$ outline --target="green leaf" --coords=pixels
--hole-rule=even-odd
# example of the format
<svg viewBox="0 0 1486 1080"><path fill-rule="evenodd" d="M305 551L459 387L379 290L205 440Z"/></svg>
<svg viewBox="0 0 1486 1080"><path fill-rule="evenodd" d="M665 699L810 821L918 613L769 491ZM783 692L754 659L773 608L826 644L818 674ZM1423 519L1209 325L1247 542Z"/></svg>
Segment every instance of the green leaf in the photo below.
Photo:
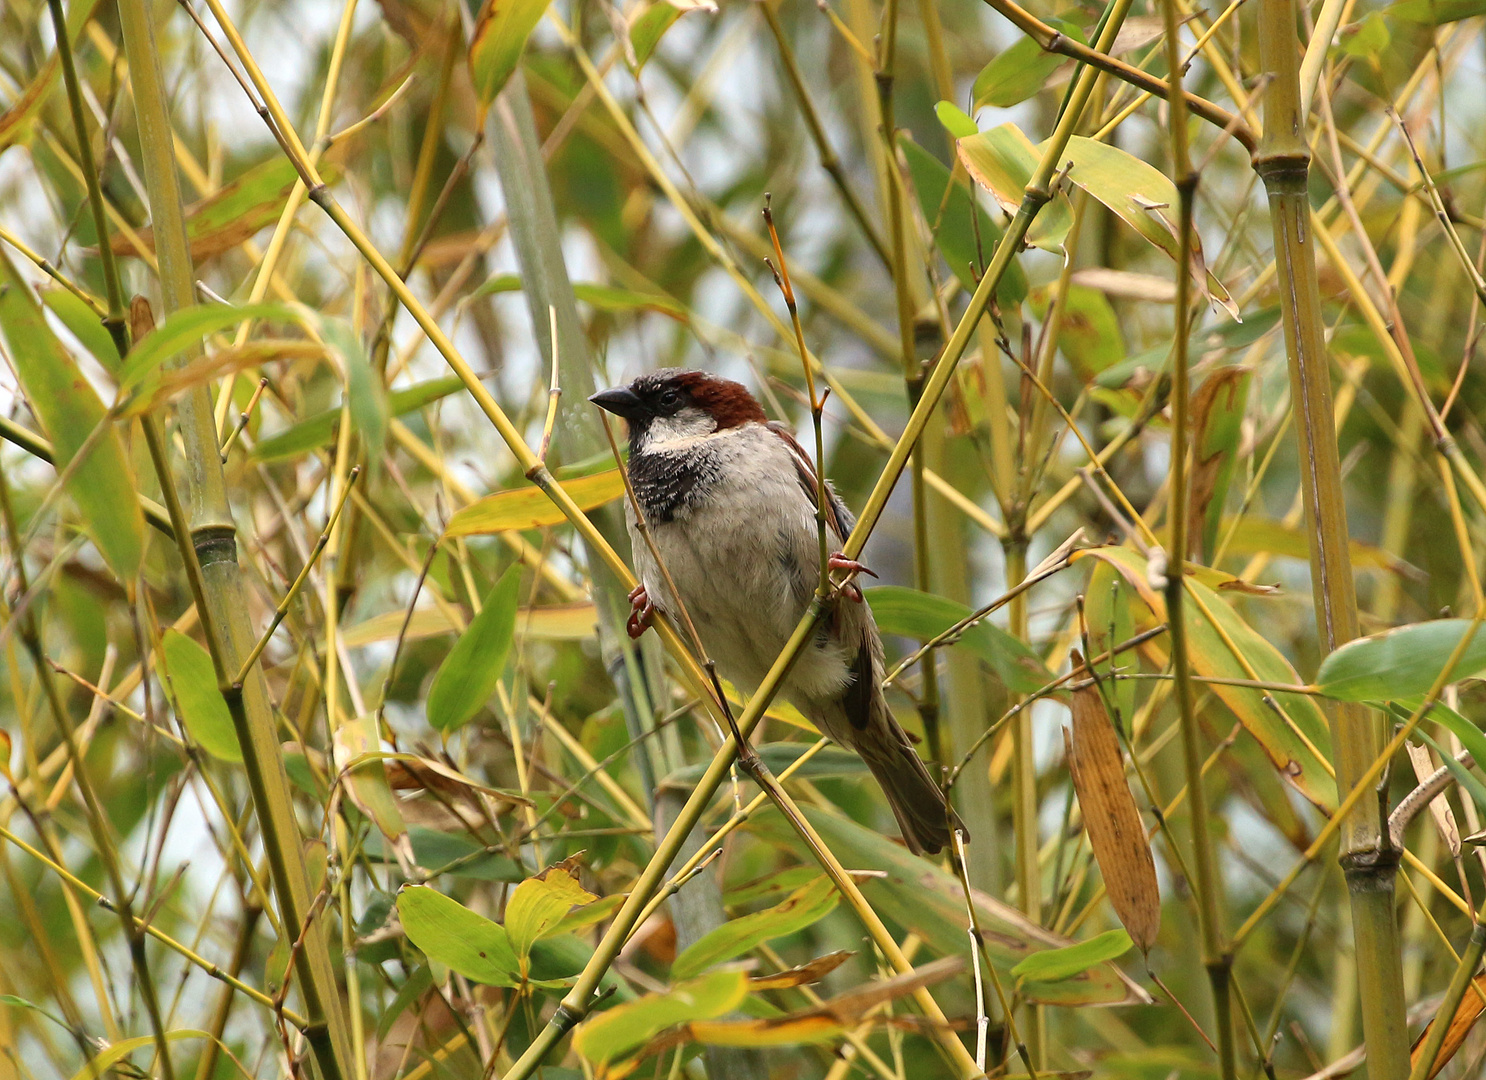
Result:
<svg viewBox="0 0 1486 1080"><path fill-rule="evenodd" d="M183 351L200 343L205 336L233 327L248 319L276 322L301 323L305 314L303 309L279 303L228 305L214 303L195 305L173 312L151 332L135 343L118 374L120 395L136 390L165 364Z"/></svg>
<svg viewBox="0 0 1486 1080"><path fill-rule="evenodd" d="M1429 718L1440 723L1452 732L1480 767L1486 767L1486 736L1476 724L1442 702L1436 702L1430 707ZM1410 701L1392 703L1388 708L1402 723L1407 721L1422 703L1422 698ZM1416 728L1416 732L1422 733L1422 728ZM1442 757L1452 757L1443 753Z"/></svg>
<svg viewBox="0 0 1486 1080"><path fill-rule="evenodd" d="M212 194L185 209L187 235L193 262L200 262L237 247L279 218L293 188L300 178L292 162L281 155L277 155L247 170ZM111 236L111 248L118 255L136 256L138 252L132 240L120 234ZM323 160L319 169L326 184L334 184L340 175L339 166ZM153 230L147 227L137 231L147 250L154 251Z"/></svg>
<svg viewBox="0 0 1486 1080"><path fill-rule="evenodd" d="M654 1035L678 1024L720 1016L737 1008L748 994L747 976L740 970L717 972L680 983L663 993L648 994L634 1002L619 1005L591 1018L578 1028L573 1040L573 1047L592 1063L603 1064L643 1045Z"/></svg>
<svg viewBox="0 0 1486 1080"><path fill-rule="evenodd" d="M164 632L162 643L166 671L179 711L181 721L194 740L211 755L222 760L242 763L243 757L228 706L219 688L212 660L206 648L171 627Z"/></svg>
<svg viewBox="0 0 1486 1080"><path fill-rule="evenodd" d="M1317 678L1318 688L1328 697L1343 701L1398 700L1426 694L1443 670L1447 661L1466 633L1474 632L1451 676L1452 682L1486 673L1486 633L1466 619L1447 619L1408 625L1347 643L1331 653L1322 663Z"/></svg>
<svg viewBox="0 0 1486 1080"><path fill-rule="evenodd" d="M665 0L657 0L636 17L630 24L630 40L635 56L635 72L639 72L653 55L665 33L684 13L697 8L691 7L682 8Z"/></svg>
<svg viewBox="0 0 1486 1080"><path fill-rule="evenodd" d="M100 1051L73 1076L71 1080L96 1080L137 1050L155 1046L155 1035L143 1035L115 1042ZM176 1042L185 1039L201 1039L212 1040L213 1036L205 1031L190 1029L176 1029L163 1032L164 1039L169 1042Z"/></svg>
<svg viewBox="0 0 1486 1080"><path fill-rule="evenodd" d="M55 337L31 289L4 254L0 252L0 331L8 346L9 357L31 410L53 446L55 468L61 473L106 417L104 406L70 355ZM87 456L72 473L67 488L97 548L115 574L128 583L138 575L144 555L144 521L138 500L137 486L120 435L112 424L95 439Z"/></svg>
<svg viewBox="0 0 1486 1080"><path fill-rule="evenodd" d="M879 832L852 821L833 809L807 806L801 810L844 866L882 870L884 875L863 880L859 885L870 906L881 916L921 936L930 955L970 957L967 908L961 881L938 865L914 855ZM1003 975L1033 952L1068 945L1069 941L1034 924L1019 911L979 891L972 893L979 925L985 932L985 956ZM1020 988L1024 1000L1040 1004L1071 1006L1130 1003L1149 1000L1111 965L1095 966L1073 979L1050 983L1028 981ZM745 827L779 847L808 858L796 831L773 809L757 813ZM976 836L969 847L970 858L977 858L978 844L994 845L995 839Z"/></svg>
<svg viewBox="0 0 1486 1080"><path fill-rule="evenodd" d="M1012 976L1045 982L1061 981L1079 974L1098 964L1110 961L1122 955L1132 947L1132 941L1125 929L1114 929L1079 943L1057 949L1043 950L1028 957L1012 968Z"/></svg>
<svg viewBox="0 0 1486 1080"><path fill-rule="evenodd" d="M978 127L974 120L952 102L940 101L935 106L935 112L942 126L956 139L969 137L978 133Z"/></svg>
<svg viewBox="0 0 1486 1080"><path fill-rule="evenodd" d="M82 300L65 288L48 288L40 291L41 300L67 328L108 371L115 371L120 367L121 359L112 337L97 314Z"/></svg>
<svg viewBox="0 0 1486 1080"><path fill-rule="evenodd" d="M400 1016L432 986L432 972L428 964L421 964L408 976L378 1020L376 1029L379 1042L385 1040L393 1025Z"/></svg>
<svg viewBox="0 0 1486 1080"><path fill-rule="evenodd" d="M259 441L253 449L252 459L266 462L282 460L308 452L329 442L343 411L337 407L319 412L268 438ZM464 383L456 376L447 376L392 390L387 396L387 409L389 416L400 416L414 411L462 389Z"/></svg>
<svg viewBox="0 0 1486 1080"><path fill-rule="evenodd" d="M598 309L613 312L645 310L661 313L681 322L686 322L689 316L686 307L678 301L663 294L636 291L590 283L577 283L573 285L574 296Z"/></svg>
<svg viewBox="0 0 1486 1080"><path fill-rule="evenodd" d="M486 596L480 613L470 623L435 674L428 696L427 711L429 723L446 736L466 723L476 715L494 691L504 671L506 656L514 635L521 565L515 562L501 577Z"/></svg>
<svg viewBox="0 0 1486 1080"><path fill-rule="evenodd" d="M355 431L362 438L368 460L374 464L379 462L385 442L390 415L390 408L385 385L372 367L360 337L344 319L322 318L320 325L321 336L341 359L347 387L347 398L351 420Z"/></svg>
<svg viewBox="0 0 1486 1080"><path fill-rule="evenodd" d="M1033 38L1023 37L995 58L978 74L973 87L973 98L976 109L986 106L1006 108L1016 105L1037 93L1057 68L1069 60L1061 54L1046 52ZM1063 20L1053 19L1048 22L1065 35L1086 45L1082 29Z"/></svg>
<svg viewBox="0 0 1486 1080"><path fill-rule="evenodd" d="M1165 173L1122 149L1082 136L1072 136L1064 155L1064 162L1072 164L1069 179L1107 207L1139 233L1142 237L1174 259L1179 258L1180 245L1175 226L1179 198L1175 186ZM1237 318L1237 310L1224 285L1205 268L1200 243L1193 232L1192 272L1197 284ZM1047 147L1045 143L1036 150L1039 155Z"/></svg>
<svg viewBox="0 0 1486 1080"><path fill-rule="evenodd" d="M1246 367L1224 366L1212 370L1193 397L1191 409L1193 460L1190 501L1194 535L1201 536L1201 548L1192 558L1208 562L1217 548L1228 491L1242 437L1251 373Z"/></svg>
<svg viewBox="0 0 1486 1080"><path fill-rule="evenodd" d="M407 827L397 800L390 787L380 747L380 732L375 715L366 715L342 722L336 727L333 737L333 752L336 768L345 775L347 795L358 810L370 818L385 837L395 840L407 833Z"/></svg>
<svg viewBox="0 0 1486 1080"><path fill-rule="evenodd" d="M1336 784L1322 759L1331 757L1330 731L1313 695L1266 691L1216 682L1207 687L1256 739L1277 769L1302 795L1326 811L1336 807ZM1300 685L1299 675L1274 645L1250 626L1218 592L1189 575L1187 579L1187 618L1189 657L1194 672L1203 677L1242 680L1257 676L1261 681L1284 685ZM1139 630L1145 630L1166 620L1164 594L1150 586L1146 558L1129 548L1104 547L1080 552L1078 558L1095 558L1114 566L1143 601L1137 614ZM1247 662L1247 667L1235 657L1230 641ZM1152 643L1146 650L1159 653L1160 645Z"/></svg>
<svg viewBox="0 0 1486 1080"><path fill-rule="evenodd" d="M1108 299L1102 291L1078 284L1069 284L1058 341L1058 345L1081 380L1087 383L1126 357L1126 349L1118 320ZM1041 297L1034 297L1033 306L1040 318L1048 310L1050 298L1046 290L1041 290Z"/></svg>
<svg viewBox="0 0 1486 1080"><path fill-rule="evenodd" d="M1400 0L1386 9L1387 13L1398 19L1410 22L1439 25L1486 14L1486 0Z"/></svg>
<svg viewBox="0 0 1486 1080"><path fill-rule="evenodd" d="M454 869L442 872L451 877L492 882L518 883L526 877L526 871L511 859L495 851L487 851L484 845L460 833L443 833L415 825L408 831L417 864L434 870L460 859L466 860Z"/></svg>
<svg viewBox="0 0 1486 1080"><path fill-rule="evenodd" d="M924 641L936 636L972 614L972 609L949 599L898 586L883 586L865 590L865 596L881 631ZM954 644L968 650L992 667L1010 690L1021 693L1035 692L1051 682L1053 677L1037 654L1024 643L984 619L965 630Z"/></svg>
<svg viewBox="0 0 1486 1080"><path fill-rule="evenodd" d="M905 134L900 137L900 143L922 214L934 234L935 244L964 288L973 292L977 283L970 269L989 261L1003 231L973 200L970 191L960 183L952 182L951 171ZM997 288L997 300L1003 310L1014 310L1027 295L1027 281L1020 261L1012 259ZM979 248L975 241L979 229Z"/></svg>
<svg viewBox="0 0 1486 1080"><path fill-rule="evenodd" d="M818 921L835 908L838 898L833 883L826 877L821 876L796 890L780 904L757 912L732 919L708 933L681 953L672 965L672 978L680 979L699 974L708 968L747 953L763 942L797 932Z"/></svg>
<svg viewBox="0 0 1486 1080"><path fill-rule="evenodd" d="M592 904L598 897L580 886L574 875L575 866L562 863L549 868L538 876L524 880L512 893L506 907L505 924L512 946L524 970L534 943L552 932L572 908Z"/></svg>
<svg viewBox="0 0 1486 1080"><path fill-rule="evenodd" d="M658 292L644 292L586 282L579 282L572 285L575 297L598 309L611 312L646 310L660 313L685 323L689 317L688 308L674 298ZM519 291L524 287L520 276L509 273L500 273L490 277L471 293L465 303L490 295ZM655 6L677 10L666 0L661 0Z"/></svg>
<svg viewBox="0 0 1486 1080"><path fill-rule="evenodd" d="M1378 57L1390 46L1391 38L1388 22L1382 12L1374 11L1365 17L1362 21L1343 28L1339 36L1341 51L1347 55L1358 58Z"/></svg>
<svg viewBox="0 0 1486 1080"><path fill-rule="evenodd" d="M398 892L397 907L400 921L409 939L429 958L476 982L488 985L515 987L522 985L521 970L505 928L426 885L406 885Z"/></svg>
<svg viewBox="0 0 1486 1080"><path fill-rule="evenodd" d="M476 21L468 55L471 76L476 94L482 108L488 108L515 70L528 38L545 12L550 0L486 0Z"/></svg>
<svg viewBox="0 0 1486 1080"><path fill-rule="evenodd" d="M467 303L486 296L510 292L517 292L522 290L523 286L521 279L518 275L511 273L498 273L488 278L472 292L465 302Z"/></svg>
<svg viewBox="0 0 1486 1080"><path fill-rule="evenodd" d="M1023 133L1013 123L1005 123L995 128L958 140L957 146L960 159L973 179L992 194L1007 214L1014 214L1018 209L1038 163L1038 152ZM1072 221L1071 209L1066 196L1059 194L1045 205L1028 230L1027 243L1049 251L1060 252Z"/></svg>

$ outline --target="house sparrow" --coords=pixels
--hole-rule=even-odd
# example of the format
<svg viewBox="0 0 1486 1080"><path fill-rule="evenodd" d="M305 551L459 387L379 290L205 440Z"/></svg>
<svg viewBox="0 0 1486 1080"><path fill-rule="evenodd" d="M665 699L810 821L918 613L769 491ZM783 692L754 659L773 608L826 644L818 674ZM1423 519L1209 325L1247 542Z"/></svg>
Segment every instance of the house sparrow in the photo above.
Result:
<svg viewBox="0 0 1486 1080"><path fill-rule="evenodd" d="M762 407L742 385L699 370L665 369L591 396L590 401L629 422L629 476L651 537L707 651L725 677L750 693L761 683L809 605L819 582L819 537L816 519L817 478L811 462L787 428L768 421ZM855 520L827 484L829 567L850 574L783 684L783 692L825 735L860 755L884 791L908 847L916 853L937 853L950 842L950 828L964 829L886 703L882 688L883 648L872 614L850 579L867 568L838 553ZM668 583L637 526L634 506L626 508L640 584L631 596L630 635L638 638L655 610L679 617Z"/></svg>

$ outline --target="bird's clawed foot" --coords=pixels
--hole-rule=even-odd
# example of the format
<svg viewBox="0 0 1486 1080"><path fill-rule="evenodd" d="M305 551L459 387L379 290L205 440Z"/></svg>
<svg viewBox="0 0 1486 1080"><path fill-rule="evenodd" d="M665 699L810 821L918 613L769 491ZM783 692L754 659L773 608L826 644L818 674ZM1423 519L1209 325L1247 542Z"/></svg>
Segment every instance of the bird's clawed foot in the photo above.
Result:
<svg viewBox="0 0 1486 1080"><path fill-rule="evenodd" d="M650 600L644 584L639 584L627 595L632 607L626 626L627 635L633 640L639 639L650 626L655 612L655 606Z"/></svg>
<svg viewBox="0 0 1486 1080"><path fill-rule="evenodd" d="M874 577L878 576L869 568L857 560L849 558L843 552L835 552L828 555L827 566L830 571L841 570L848 572L848 576L840 585L841 591L855 602L862 602L863 596L860 588L853 579L856 575L864 573Z"/></svg>

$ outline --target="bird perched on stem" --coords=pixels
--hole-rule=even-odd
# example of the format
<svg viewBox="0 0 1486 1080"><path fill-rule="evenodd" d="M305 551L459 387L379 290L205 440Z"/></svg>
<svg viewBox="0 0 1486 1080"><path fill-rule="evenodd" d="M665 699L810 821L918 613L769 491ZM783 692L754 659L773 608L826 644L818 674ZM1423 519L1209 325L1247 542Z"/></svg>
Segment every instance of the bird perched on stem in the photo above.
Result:
<svg viewBox="0 0 1486 1080"><path fill-rule="evenodd" d="M761 406L741 384L699 370L665 369L591 396L591 401L629 423L629 473L635 497L665 573L640 532L633 505L627 513L640 585L631 596L630 635L638 638L657 609L673 619L681 614L667 579L667 571L706 651L723 675L750 693L761 683L810 604L820 581L820 546L816 513L819 484L811 461L785 427L769 422ZM829 484L825 485L828 567L849 574L836 591L811 643L803 649L782 687L788 699L828 737L859 754L882 788L910 850L935 854L950 842L950 829L964 829L886 702L882 688L883 648L873 617L853 579L868 569L839 553L855 521Z"/></svg>

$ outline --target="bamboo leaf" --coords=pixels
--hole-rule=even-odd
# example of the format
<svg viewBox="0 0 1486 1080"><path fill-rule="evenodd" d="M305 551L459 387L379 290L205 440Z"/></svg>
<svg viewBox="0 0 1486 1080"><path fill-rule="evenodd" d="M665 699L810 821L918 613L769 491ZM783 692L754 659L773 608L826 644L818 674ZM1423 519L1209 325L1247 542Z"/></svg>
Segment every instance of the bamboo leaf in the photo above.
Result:
<svg viewBox="0 0 1486 1080"><path fill-rule="evenodd" d="M911 853L887 837L832 810L808 806L801 810L844 866L873 869L883 872L859 882L865 898L879 915L919 935L933 954L969 960L968 919L963 888L957 876ZM985 956L1002 974L1009 974L1013 966L1039 950L1063 947L1071 942L1030 922L1021 912L977 890L971 894L985 939ZM1032 1003L1070 1006L1148 1002L1148 996L1112 965L1095 965L1073 978L1055 982L1026 981L1021 988L1023 999ZM752 832L787 850L806 855L795 831L773 810L756 814L746 827ZM976 843L968 848L969 859L993 857L978 854Z"/></svg>
<svg viewBox="0 0 1486 1080"><path fill-rule="evenodd" d="M384 836L395 842L407 834L407 826L389 783L385 765L380 756L380 739L376 716L363 716L342 723L334 730L333 751L337 770L345 774L348 794L354 805L373 822Z"/></svg>
<svg viewBox="0 0 1486 1080"><path fill-rule="evenodd" d="M979 129L975 121L951 101L939 101L935 107L936 115L944 129L956 139L966 138L977 134Z"/></svg>
<svg viewBox="0 0 1486 1080"><path fill-rule="evenodd" d="M1317 687L1329 697L1344 701L1395 700L1416 697L1427 692L1442 672L1448 659L1467 633L1472 636L1452 674L1452 682L1486 673L1486 636L1465 619L1444 619L1398 627L1370 637L1355 639L1332 652L1322 663L1317 676Z"/></svg>
<svg viewBox="0 0 1486 1080"><path fill-rule="evenodd" d="M1064 159L1072 164L1069 179L1111 210L1149 242L1174 259L1179 257L1179 242L1174 225L1178 196L1174 185L1165 173L1122 149L1082 136L1074 136L1070 139ZM1225 287L1206 268L1200 245L1194 234L1191 271L1197 285L1237 318L1238 313Z"/></svg>
<svg viewBox="0 0 1486 1080"><path fill-rule="evenodd" d="M784 989L818 982L831 972L835 970L856 954L847 950L840 950L814 959L802 965L768 975L750 977L750 985L753 990Z"/></svg>
<svg viewBox="0 0 1486 1080"><path fill-rule="evenodd" d="M923 641L936 636L971 615L971 608L949 599L898 586L883 586L864 590L880 630ZM1040 658L1027 645L987 621L983 620L964 631L954 644L968 650L993 668L1010 690L1023 693L1035 692L1052 681L1052 676Z"/></svg>
<svg viewBox="0 0 1486 1080"><path fill-rule="evenodd" d="M386 388L372 366L359 336L345 320L322 317L320 321L320 334L340 358L345 379L348 408L354 429L361 437L368 460L374 464L379 462L391 413Z"/></svg>
<svg viewBox="0 0 1486 1080"><path fill-rule="evenodd" d="M1251 372L1247 368L1228 366L1215 369L1203 382L1191 401L1192 462L1189 535L1194 546L1188 557L1200 562L1206 561L1217 548L1227 493L1242 436L1242 425L1246 409Z"/></svg>
<svg viewBox="0 0 1486 1080"><path fill-rule="evenodd" d="M397 908L400 921L409 939L429 958L476 982L488 985L514 987L521 985L521 969L505 928L426 885L405 885L397 895Z"/></svg>
<svg viewBox="0 0 1486 1080"><path fill-rule="evenodd" d="M976 109L988 106L1007 108L1018 104L1037 93L1057 68L1068 62L1068 58L1060 54L1045 51L1037 41L1029 37L1021 37L1011 46L1000 53L981 70L974 83L972 93ZM1082 29L1061 19L1050 19L1048 24L1081 44L1087 44Z"/></svg>
<svg viewBox="0 0 1486 1080"><path fill-rule="evenodd" d="M261 439L252 450L251 458L258 461L271 462L298 456L324 445L331 440L343 411L337 407L319 412L266 439ZM456 376L447 376L392 390L387 395L387 412L389 417L405 415L463 389L463 382Z"/></svg>
<svg viewBox="0 0 1486 1080"><path fill-rule="evenodd" d="M634 69L637 74L653 55L663 36L680 17L694 10L701 10L714 15L717 10L716 4L708 0L659 0L647 7L632 20L630 26L630 41L634 54Z"/></svg>
<svg viewBox="0 0 1486 1080"><path fill-rule="evenodd" d="M164 632L162 639L165 668L178 709L181 722L194 740L211 755L222 760L241 763L243 757L229 709L219 687L212 660L206 649L179 631L171 628Z"/></svg>
<svg viewBox="0 0 1486 1080"><path fill-rule="evenodd" d="M567 520L562 512L540 488L533 485L496 493L480 500L454 514L445 530L446 538L531 529L559 524ZM623 479L616 468L600 473L563 482L561 486L582 510L587 511L622 497L624 493Z"/></svg>
<svg viewBox="0 0 1486 1080"><path fill-rule="evenodd" d="M121 360L112 337L97 314L85 302L65 288L47 288L40 290L41 300L63 324L106 369L113 371L118 370Z"/></svg>
<svg viewBox="0 0 1486 1080"><path fill-rule="evenodd" d="M623 312L639 310L658 312L683 323L688 321L689 313L684 305L669 296L590 283L574 283L573 288L575 297L600 310L612 312Z"/></svg>
<svg viewBox="0 0 1486 1080"><path fill-rule="evenodd" d="M683 979L696 975L710 967L747 953L763 942L797 932L818 921L834 909L839 898L829 878L821 876L796 890L780 904L754 913L735 918L711 931L680 954L672 965L672 978Z"/></svg>
<svg viewBox="0 0 1486 1080"><path fill-rule="evenodd" d="M635 1056L636 1060L657 1054L692 1041L706 1045L756 1048L805 1044L840 1038L847 1030L868 1021L874 1011L887 1002L907 996L922 987L944 980L959 972L964 966L960 958L945 958L925 965L909 973L870 983L834 996L813 1007L791 1013L754 1019L689 1021L650 1041Z"/></svg>
<svg viewBox="0 0 1486 1080"><path fill-rule="evenodd" d="M117 376L121 394L137 390L167 362L187 349L199 344L205 336L233 327L248 319L272 322L300 323L305 316L303 309L278 302L241 305L206 304L195 305L173 312L151 332L135 342Z"/></svg>
<svg viewBox="0 0 1486 1080"><path fill-rule="evenodd" d="M1159 935L1161 915L1159 889L1152 855L1144 824L1125 778L1124 759L1098 687L1091 685L1073 691L1071 704L1073 721L1071 738L1066 730L1067 758L1089 841L1099 866L1110 902L1131 938L1147 954Z"/></svg>
<svg viewBox="0 0 1486 1080"><path fill-rule="evenodd" d="M1057 344L1080 377L1086 384L1127 356L1119 322L1109 301L1102 291L1071 283L1064 305L1064 312ZM1046 289L1034 295L1033 306L1040 318L1049 308L1051 297Z"/></svg>
<svg viewBox="0 0 1486 1080"><path fill-rule="evenodd" d="M571 909L593 903L598 897L580 886L576 878L577 862L574 856L522 882L512 893L506 909L505 924L512 947L525 971L532 945L537 941L553 933Z"/></svg>
<svg viewBox="0 0 1486 1080"><path fill-rule="evenodd" d="M129 583L139 574L144 554L144 521L138 500L137 486L119 432L107 419L102 401L48 326L41 306L6 254L0 253L0 332L8 347L9 356L29 406L53 447L54 465L60 474L92 437L93 444L72 474L66 490L81 513L88 534L114 573ZM107 422L107 429L94 437L94 430Z"/></svg>
<svg viewBox="0 0 1486 1080"><path fill-rule="evenodd" d="M973 179L991 192L1007 213L1014 214L1019 206L1038 164L1038 152L1015 124L1007 123L959 140L957 144L960 159ZM1044 250L1060 251L1072 222L1071 209L1065 196L1058 194L1041 210L1028 231L1027 242Z"/></svg>
<svg viewBox="0 0 1486 1080"><path fill-rule="evenodd" d="M974 201L970 192L962 183L954 182L950 171L931 154L904 133L899 142L924 219L933 232L935 243L952 271L967 290L973 291L977 283L971 271L989 260L1002 235L1002 230ZM996 297L1004 310L1014 310L1027 295L1027 281L1019 260L1012 259L998 287ZM977 229L979 233L979 247L976 240Z"/></svg>
<svg viewBox="0 0 1486 1080"><path fill-rule="evenodd" d="M477 17L468 55L470 71L477 98L484 109L489 107L515 70L528 38L545 12L551 0L485 0Z"/></svg>
<svg viewBox="0 0 1486 1080"><path fill-rule="evenodd" d="M590 1018L577 1029L573 1041L574 1048L592 1063L601 1064L614 1060L643 1045L661 1031L688 1021L714 1018L737 1008L748 994L748 981L743 971L729 970L713 973L680 983L663 993L648 994L632 1003L622 1004Z"/></svg>
<svg viewBox="0 0 1486 1080"><path fill-rule="evenodd" d="M1398 0L1386 9L1387 14L1396 19L1417 23L1438 25L1462 20L1486 14L1486 0Z"/></svg>
<svg viewBox="0 0 1486 1080"><path fill-rule="evenodd" d="M154 1046L156 1041L154 1035L144 1035L114 1042L93 1056L83 1068L73 1075L72 1080L95 1080L122 1062L130 1055L139 1050ZM176 1042L188 1039L199 1039L212 1040L213 1036L205 1031L190 1029L175 1029L162 1032L164 1039L169 1042Z"/></svg>
<svg viewBox="0 0 1486 1080"><path fill-rule="evenodd" d="M1272 763L1306 798L1325 810L1336 807L1335 783L1322 761L1330 755L1330 734L1318 705L1310 695L1270 691L1218 683L1208 687L1259 742ZM1194 673L1202 677L1242 680L1257 676L1261 681L1282 685L1300 685L1300 678L1277 648L1244 621L1221 594L1189 575L1186 580L1189 657ZM1145 558L1128 548L1103 547L1077 553L1074 559L1095 558L1108 562L1123 576L1144 603L1137 620L1141 630L1165 621L1164 595L1150 584ZM1230 640L1248 663L1247 669L1228 646ZM1159 643L1147 643L1146 652L1160 654Z"/></svg>
<svg viewBox="0 0 1486 1080"><path fill-rule="evenodd" d="M428 696L427 712L429 724L446 736L472 719L480 710L493 692L504 671L506 656L514 635L521 565L517 562L505 571L486 597L481 611L470 623L435 674Z"/></svg>
<svg viewBox="0 0 1486 1080"><path fill-rule="evenodd" d="M281 155L275 156L249 169L215 192L185 209L187 235L193 262L199 263L238 246L278 219L299 176L292 162ZM136 256L138 252L132 241L121 233L111 236L111 247L117 255ZM340 168L331 162L321 162L320 172L328 185L340 178ZM136 230L146 249L154 251L153 230L148 227Z"/></svg>
<svg viewBox="0 0 1486 1080"><path fill-rule="evenodd" d="M1058 949L1039 951L1012 968L1012 974L1016 977L1047 982L1056 982L1075 976L1096 965L1115 959L1130 950L1132 938L1123 928L1105 932L1085 941Z"/></svg>

